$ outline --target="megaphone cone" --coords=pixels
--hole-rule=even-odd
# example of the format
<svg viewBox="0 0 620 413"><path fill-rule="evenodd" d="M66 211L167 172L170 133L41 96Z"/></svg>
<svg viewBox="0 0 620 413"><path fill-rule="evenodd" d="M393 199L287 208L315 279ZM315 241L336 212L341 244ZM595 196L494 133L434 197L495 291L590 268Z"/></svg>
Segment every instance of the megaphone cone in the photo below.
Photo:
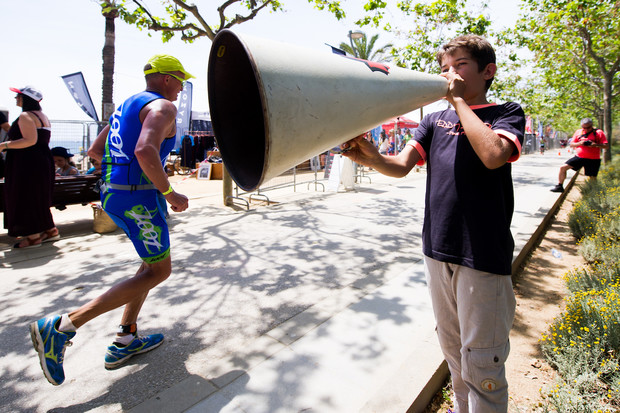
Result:
<svg viewBox="0 0 620 413"><path fill-rule="evenodd" d="M209 104L214 132L224 164L239 187L247 191L255 190L263 182L314 156L373 128L385 121L441 99L447 94L448 81L443 77L303 48L282 43L238 35L229 30L222 30L214 39L209 59L208 76Z"/></svg>

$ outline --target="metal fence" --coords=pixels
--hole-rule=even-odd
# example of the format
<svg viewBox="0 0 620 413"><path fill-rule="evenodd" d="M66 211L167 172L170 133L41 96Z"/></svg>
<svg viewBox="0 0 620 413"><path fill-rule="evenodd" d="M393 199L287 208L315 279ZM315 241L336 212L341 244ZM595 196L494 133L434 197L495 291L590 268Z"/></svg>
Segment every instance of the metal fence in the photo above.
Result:
<svg viewBox="0 0 620 413"><path fill-rule="evenodd" d="M324 169L313 171L310 166L310 161L305 162L286 171L276 177L272 178L265 182L258 188L254 191L242 191L235 183L233 186L233 198L242 202L249 208L249 201L256 200L270 202L269 197L264 193L272 190L290 187L294 193L297 189L297 185L302 184L310 186L310 183L315 183L315 189L325 189Z"/></svg>
<svg viewBox="0 0 620 413"><path fill-rule="evenodd" d="M269 191L286 188L290 188L294 193L301 184L302 189L325 192L328 186L329 179L326 173L326 165L327 153L320 155L313 160L308 160L284 172L278 176L263 182L261 186L254 191L243 191L235 184L233 190L234 191L233 198L242 202L249 208L249 202L254 200L270 202L268 195ZM354 179L355 183L373 183L369 173L370 169L361 165L354 163ZM421 168L416 167L416 172Z"/></svg>
<svg viewBox="0 0 620 413"><path fill-rule="evenodd" d="M70 153L74 154L73 161L80 170L84 171L90 167L86 153L92 142L96 137L98 132L107 124L103 122L51 120L51 129L50 148L58 146L67 148Z"/></svg>

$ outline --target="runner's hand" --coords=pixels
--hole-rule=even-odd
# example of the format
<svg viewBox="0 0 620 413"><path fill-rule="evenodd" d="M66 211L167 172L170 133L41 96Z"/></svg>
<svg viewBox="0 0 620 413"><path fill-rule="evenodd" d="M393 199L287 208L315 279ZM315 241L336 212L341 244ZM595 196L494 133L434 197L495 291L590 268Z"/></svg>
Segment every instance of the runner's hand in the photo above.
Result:
<svg viewBox="0 0 620 413"><path fill-rule="evenodd" d="M171 206L171 209L175 212L182 212L188 208L188 198L184 195L174 191L169 194L164 196Z"/></svg>

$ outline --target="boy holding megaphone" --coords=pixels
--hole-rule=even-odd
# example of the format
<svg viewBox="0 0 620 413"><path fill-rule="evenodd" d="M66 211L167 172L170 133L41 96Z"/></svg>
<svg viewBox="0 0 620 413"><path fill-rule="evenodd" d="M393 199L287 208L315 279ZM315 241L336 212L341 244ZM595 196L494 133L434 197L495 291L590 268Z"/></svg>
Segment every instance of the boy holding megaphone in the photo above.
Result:
<svg viewBox="0 0 620 413"><path fill-rule="evenodd" d="M525 116L519 104L511 102L500 105L488 103L486 96L497 69L494 50L484 38L473 34L455 38L443 46L437 55L443 76L450 82L446 98L452 107L426 116L403 151L396 156L382 156L373 145L360 136L343 144L344 156L389 176L404 177L416 164L427 162L428 170L423 238L425 269L437 325L439 341L451 373L458 412L507 412L508 390L504 365L509 352L509 335L515 312L515 299L510 275L514 243L510 230L514 201L510 163L519 159L524 136Z"/></svg>

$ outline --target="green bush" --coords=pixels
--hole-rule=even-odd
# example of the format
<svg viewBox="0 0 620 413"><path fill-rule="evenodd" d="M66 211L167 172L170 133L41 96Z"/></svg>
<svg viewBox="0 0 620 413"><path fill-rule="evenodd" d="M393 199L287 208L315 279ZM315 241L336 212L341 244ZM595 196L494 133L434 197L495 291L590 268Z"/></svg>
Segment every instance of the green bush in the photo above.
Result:
<svg viewBox="0 0 620 413"><path fill-rule="evenodd" d="M594 288L574 292L566 298L566 309L551 325L548 334L542 336L541 343L543 353L550 364L556 368L561 378L554 388L543 393L548 406L546 411L569 412L611 412L620 409L620 305L620 273L617 266L614 272L605 271L600 277L595 267L585 277ZM574 287L583 284L575 279L584 275L583 270L567 274L567 283ZM607 282L611 278L613 283Z"/></svg>
<svg viewBox="0 0 620 413"><path fill-rule="evenodd" d="M602 166L599 174L596 180L592 180L588 179L585 183L581 185L581 192L583 197L590 197L592 193L599 193L602 189L620 187L620 160L617 156L611 163Z"/></svg>
<svg viewBox="0 0 620 413"><path fill-rule="evenodd" d="M611 265L601 264L597 264L578 269L571 271L564 275L563 280L570 293L575 293L580 291L595 290L602 290L615 283L620 281L620 264L616 263Z"/></svg>
<svg viewBox="0 0 620 413"><path fill-rule="evenodd" d="M600 218L599 212L595 209L584 199L582 199L575 204L568 218L568 225L574 237L578 240L580 240L587 236L592 235L596 229L596 224Z"/></svg>
<svg viewBox="0 0 620 413"><path fill-rule="evenodd" d="M570 293L566 300L566 309L551 325L548 333L541 338L541 348L548 362L558 370L559 378L554 387L541 392L544 400L539 410L546 412L599 412L603 413L620 411L620 225L620 161L616 161L602 170L597 180L589 180L581 186L582 199L576 204L569 217L569 226L574 236L580 240L580 252L589 264L584 268L571 271L563 278Z"/></svg>
<svg viewBox="0 0 620 413"><path fill-rule="evenodd" d="M595 233L597 229L597 224L602 217L620 208L620 160L617 160L602 168L597 179L593 180L589 179L580 186L580 189L582 197L580 201L576 203L568 218L568 225L576 239L580 240Z"/></svg>
<svg viewBox="0 0 620 413"><path fill-rule="evenodd" d="M588 263L605 263L612 264L620 262L620 206L614 210L603 215L596 224L596 232L583 238L580 243L579 250L581 254ZM620 193L619 188L609 189L609 192L614 192L620 200Z"/></svg>

